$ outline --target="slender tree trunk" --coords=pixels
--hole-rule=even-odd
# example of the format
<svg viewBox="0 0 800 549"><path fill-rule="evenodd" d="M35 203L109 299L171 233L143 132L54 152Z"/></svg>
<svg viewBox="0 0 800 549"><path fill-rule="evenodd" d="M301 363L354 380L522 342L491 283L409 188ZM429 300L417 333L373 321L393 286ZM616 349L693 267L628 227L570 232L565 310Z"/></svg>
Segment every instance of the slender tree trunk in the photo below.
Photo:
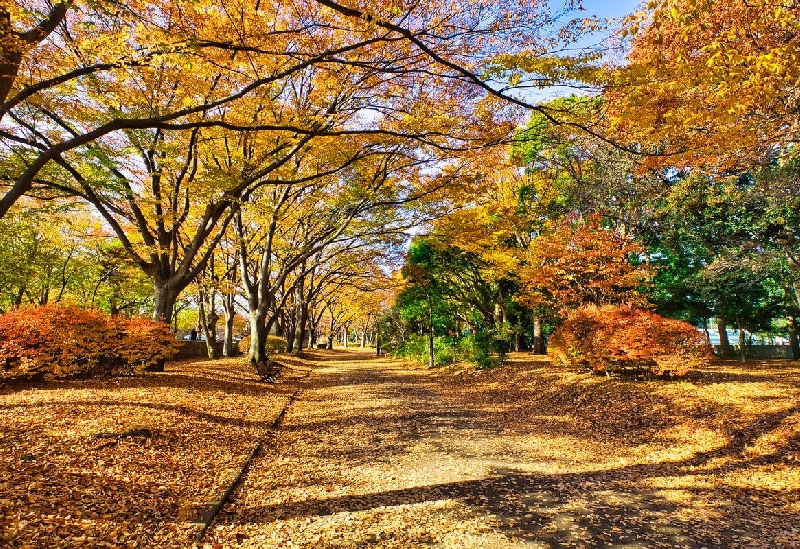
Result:
<svg viewBox="0 0 800 549"><path fill-rule="evenodd" d="M544 347L544 343L542 331L542 323L540 318L537 317L533 319L533 333L532 350L533 354L541 355L545 353Z"/></svg>
<svg viewBox="0 0 800 549"><path fill-rule="evenodd" d="M216 325L219 317L215 310L214 295L206 290L199 291L199 316L200 326L205 336L208 355L209 359L217 359Z"/></svg>
<svg viewBox="0 0 800 549"><path fill-rule="evenodd" d="M367 343L367 330L368 329L364 328L361 333L361 341L360 346L361 348L365 348Z"/></svg>
<svg viewBox="0 0 800 549"><path fill-rule="evenodd" d="M740 360L743 362L746 361L746 350L744 330L742 326L741 321L737 321L737 325L739 333L738 336L738 340L740 356Z"/></svg>
<svg viewBox="0 0 800 549"><path fill-rule="evenodd" d="M295 351L295 356L302 356L302 354L305 339L307 334L308 308L305 302L302 302L298 308L298 313L299 317L296 322L298 329Z"/></svg>
<svg viewBox="0 0 800 549"><path fill-rule="evenodd" d="M228 357L233 357L236 353L233 344L233 336L235 313L234 294L228 294L223 296L224 325L223 348L223 356Z"/></svg>
<svg viewBox="0 0 800 549"><path fill-rule="evenodd" d="M295 347L296 329L296 322L292 321L291 322L287 322L289 325L286 331L286 346L285 353L292 353Z"/></svg>
<svg viewBox="0 0 800 549"><path fill-rule="evenodd" d="M791 285L791 292L795 307L800 309L800 282L798 279L798 274L800 274L800 263L794 255L790 253L787 253L787 261L789 269L793 276L794 280Z"/></svg>
<svg viewBox="0 0 800 549"><path fill-rule="evenodd" d="M335 332L334 331L335 323L335 319L333 311L333 307L329 309L330 315L330 326L328 336L328 341L327 348L331 351L333 348L333 344Z"/></svg>
<svg viewBox="0 0 800 549"><path fill-rule="evenodd" d="M431 300L428 294L429 324L429 362L428 367L431 369L435 367L434 354L434 334L433 313L433 309Z"/></svg>
<svg viewBox="0 0 800 549"><path fill-rule="evenodd" d="M720 354L722 358L726 358L730 357L731 353L730 345L727 334L727 324L725 318L721 316L716 316L716 323L719 335L720 343Z"/></svg>
<svg viewBox="0 0 800 549"><path fill-rule="evenodd" d="M346 350L348 347L349 332L349 328L347 324L346 323L343 327L342 335L343 334L342 340L343 346Z"/></svg>
<svg viewBox="0 0 800 549"><path fill-rule="evenodd" d="M317 347L318 329L317 331L318 326L313 317L313 311L312 314L309 314L307 319L308 325L309 339L309 343L308 347L313 349Z"/></svg>

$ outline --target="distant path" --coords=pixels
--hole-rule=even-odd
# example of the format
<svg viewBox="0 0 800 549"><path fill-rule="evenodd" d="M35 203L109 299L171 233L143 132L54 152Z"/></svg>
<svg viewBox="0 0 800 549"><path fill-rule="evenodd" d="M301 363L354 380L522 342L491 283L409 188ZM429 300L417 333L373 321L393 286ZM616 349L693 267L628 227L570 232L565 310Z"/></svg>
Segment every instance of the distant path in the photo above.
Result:
<svg viewBox="0 0 800 549"><path fill-rule="evenodd" d="M654 473L650 466L623 468L606 474L606 464L580 464L581 451L569 437L547 437L547 455L533 432L523 435L504 433L497 414L481 401L482 393L448 399L448 378L358 351L337 350L310 355L316 366L275 435L210 530L205 541L225 547L291 547L320 548L393 547L490 548L624 547L630 549L649 547L751 547L732 539L686 534L686 528L702 528L703 521L677 525L683 504L636 489L636 474ZM461 382L460 391L470 386Z"/></svg>

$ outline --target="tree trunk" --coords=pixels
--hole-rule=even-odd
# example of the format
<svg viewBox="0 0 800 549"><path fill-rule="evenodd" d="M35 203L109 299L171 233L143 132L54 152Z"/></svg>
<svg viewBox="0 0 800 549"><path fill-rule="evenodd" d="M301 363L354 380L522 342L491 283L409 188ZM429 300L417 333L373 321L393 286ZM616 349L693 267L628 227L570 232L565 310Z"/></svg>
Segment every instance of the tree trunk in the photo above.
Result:
<svg viewBox="0 0 800 549"><path fill-rule="evenodd" d="M739 333L738 338L739 349L740 355L740 359L742 362L746 361L746 348L745 341L744 330L740 321L737 321L737 325Z"/></svg>
<svg viewBox="0 0 800 549"><path fill-rule="evenodd" d="M235 314L234 298L234 294L223 295L224 324L223 349L223 356L228 357L233 357L236 353L233 344L233 334Z"/></svg>
<svg viewBox="0 0 800 549"><path fill-rule="evenodd" d="M291 322L287 321L289 325L286 331L286 346L285 353L292 353L295 347L296 329L296 322L292 321Z"/></svg>
<svg viewBox="0 0 800 549"><path fill-rule="evenodd" d="M159 285L155 283L155 303L153 316L153 320L167 323L171 321L175 305L179 292L167 284Z"/></svg>
<svg viewBox="0 0 800 549"><path fill-rule="evenodd" d="M541 319L537 317L533 319L533 333L532 350L533 354L541 355L545 353Z"/></svg>
<svg viewBox="0 0 800 549"><path fill-rule="evenodd" d="M433 310L431 301L430 296L428 296L429 322L429 362L428 367L432 369L435 367L434 354L434 335L433 314Z"/></svg>
<svg viewBox="0 0 800 549"><path fill-rule="evenodd" d="M800 282L798 282L798 274L800 274L800 264L795 256L791 253L787 253L787 262L789 269L793 276L794 281L791 283L792 297L796 308L800 308Z"/></svg>
<svg viewBox="0 0 800 549"><path fill-rule="evenodd" d="M266 346L266 308L259 307L249 312L250 328L250 347L248 357L251 362L260 363L267 363L268 357Z"/></svg>
<svg viewBox="0 0 800 549"><path fill-rule="evenodd" d="M716 316L716 323L719 335L720 343L720 356L723 358L727 358L731 356L731 350L730 345L727 334L727 326L725 318L721 316Z"/></svg>
<svg viewBox="0 0 800 549"><path fill-rule="evenodd" d="M365 348L367 344L367 330L365 327L362 331L361 336L361 341L360 346L361 348Z"/></svg>
<svg viewBox="0 0 800 549"><path fill-rule="evenodd" d="M342 339L343 346L346 350L348 348L349 330L348 325L345 324L343 327L343 335Z"/></svg>
<svg viewBox="0 0 800 549"><path fill-rule="evenodd" d="M299 317L296 322L297 328L297 338L294 355L298 356L302 356L302 354L305 339L307 334L308 312L308 308L304 301L300 305L298 308L298 313Z"/></svg>
<svg viewBox="0 0 800 549"><path fill-rule="evenodd" d="M789 322L789 341L792 357L795 360L800 360L800 338L798 332L798 322L796 316L790 316L788 320Z"/></svg>
<svg viewBox="0 0 800 549"><path fill-rule="evenodd" d="M216 326L219 316L214 309L215 307L213 293L209 294L208 290L201 290L198 295L199 301L199 316L200 326L205 336L207 348L208 357L213 360L217 358L216 331Z"/></svg>

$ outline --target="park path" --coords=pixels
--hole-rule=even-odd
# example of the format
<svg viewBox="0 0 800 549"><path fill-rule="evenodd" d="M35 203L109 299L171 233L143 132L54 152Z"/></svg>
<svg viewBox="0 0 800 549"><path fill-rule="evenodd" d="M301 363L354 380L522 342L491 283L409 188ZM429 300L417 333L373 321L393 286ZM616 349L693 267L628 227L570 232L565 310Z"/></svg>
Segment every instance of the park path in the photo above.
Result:
<svg viewBox="0 0 800 549"><path fill-rule="evenodd" d="M503 430L502 415L476 392L473 398L462 393L453 399L447 377L361 352L339 350L313 354L314 371L302 381L297 396L280 425L206 535L199 547L276 547L329 548L383 547L491 548L622 547L633 549L648 547L726 547L730 540L684 535L689 527L704 528L703 523L676 525L682 505L636 488L636 475L646 475L651 468L610 468L618 459L612 448L578 446L575 438L547 435L547 446L534 432L518 435Z"/></svg>

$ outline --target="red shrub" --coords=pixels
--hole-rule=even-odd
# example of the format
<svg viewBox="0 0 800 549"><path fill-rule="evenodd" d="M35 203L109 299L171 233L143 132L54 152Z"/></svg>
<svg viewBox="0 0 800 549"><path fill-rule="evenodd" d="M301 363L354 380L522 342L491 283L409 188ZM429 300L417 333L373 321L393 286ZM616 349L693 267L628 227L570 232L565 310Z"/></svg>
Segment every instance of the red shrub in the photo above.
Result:
<svg viewBox="0 0 800 549"><path fill-rule="evenodd" d="M59 304L33 308L26 308L0 315L0 378L23 378L36 379L44 377L60 378L84 375L126 373L172 356L176 349L177 341L165 325L142 319L128 320L110 318L97 311Z"/></svg>
<svg viewBox="0 0 800 549"><path fill-rule="evenodd" d="M701 366L712 356L710 347L704 336L690 324L627 306L587 306L577 310L551 336L548 346L548 353L556 364L585 366L598 373L631 370L648 374L678 376L686 375L691 368Z"/></svg>

